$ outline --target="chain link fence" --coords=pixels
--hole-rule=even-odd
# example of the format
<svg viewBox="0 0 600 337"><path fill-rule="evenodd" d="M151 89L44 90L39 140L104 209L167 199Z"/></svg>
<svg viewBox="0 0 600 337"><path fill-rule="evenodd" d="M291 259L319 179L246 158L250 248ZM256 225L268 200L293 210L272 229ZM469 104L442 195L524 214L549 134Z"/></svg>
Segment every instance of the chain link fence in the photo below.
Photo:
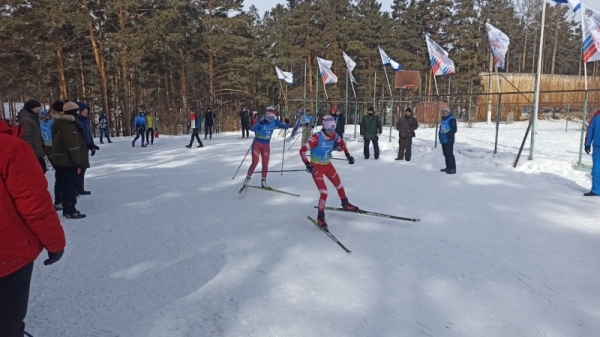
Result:
<svg viewBox="0 0 600 337"><path fill-rule="evenodd" d="M359 139L360 129L359 124L369 107L373 107L377 115L381 117L384 130L379 142L387 141L396 142L395 122L402 116L405 108L410 107L419 122L418 139L430 141L437 147L437 135L442 108L448 107L453 111L459 127L456 143L466 143L488 153L500 153L513 155L516 159L526 136L520 159L547 159L568 162L575 168L590 169L592 164L591 157L583 152L583 143L589 119L600 107L600 101L591 100L587 97L596 97L600 90L590 90L588 95L583 91L568 91L542 92L535 127L531 127L534 109L532 92L518 92L495 94L465 95L417 96L393 98L378 98L367 100L351 99L347 100L290 100L290 105L301 109L305 107L314 110L318 119L325 115L330 114L332 106L345 112L347 126L346 139ZM530 152L534 143L534 153ZM294 121L295 115L290 119Z"/></svg>

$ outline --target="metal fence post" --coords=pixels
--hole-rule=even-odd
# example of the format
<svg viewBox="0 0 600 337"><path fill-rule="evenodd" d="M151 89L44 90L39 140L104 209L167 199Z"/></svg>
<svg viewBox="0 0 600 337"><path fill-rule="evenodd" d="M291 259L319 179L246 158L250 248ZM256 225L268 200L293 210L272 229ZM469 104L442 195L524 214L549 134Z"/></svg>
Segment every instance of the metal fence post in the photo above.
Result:
<svg viewBox="0 0 600 337"><path fill-rule="evenodd" d="M568 132L569 114L570 112L570 104L568 104L566 114L566 123L565 132Z"/></svg>
<svg viewBox="0 0 600 337"><path fill-rule="evenodd" d="M499 132L499 128L501 116L501 106L502 94L499 94L498 97L498 102L496 118L496 130L495 139L494 154L497 154L498 142Z"/></svg>
<svg viewBox="0 0 600 337"><path fill-rule="evenodd" d="M582 123L581 130L580 140L579 155L577 165L581 167L582 166L582 158L584 143L584 134L586 127L587 114L588 100L588 92L586 89L585 95L583 113Z"/></svg>
<svg viewBox="0 0 600 337"><path fill-rule="evenodd" d="M436 115L435 138L434 148L437 148L439 122L440 105L440 101L438 96L437 108Z"/></svg>

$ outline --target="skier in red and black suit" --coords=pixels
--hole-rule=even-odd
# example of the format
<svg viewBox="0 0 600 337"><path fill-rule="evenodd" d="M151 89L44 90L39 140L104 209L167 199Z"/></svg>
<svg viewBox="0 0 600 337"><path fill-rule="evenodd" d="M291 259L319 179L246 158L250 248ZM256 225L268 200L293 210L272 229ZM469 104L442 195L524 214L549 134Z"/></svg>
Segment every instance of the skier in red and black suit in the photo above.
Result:
<svg viewBox="0 0 600 337"><path fill-rule="evenodd" d="M328 193L324 179L325 175L335 187L341 200L342 206L345 211L354 212L359 211L359 208L349 203L339 176L335 168L331 162L332 152L335 148L339 147L345 154L349 164L354 164L355 160L349 153L344 141L336 132L336 126L335 119L331 116L327 115L322 118L322 127L321 131L312 135L307 142L300 150L300 154L308 172L312 174L313 179L320 193L320 197L318 205L317 225L322 228L327 228L327 224L325 220L325 206ZM306 153L310 149L310 162Z"/></svg>

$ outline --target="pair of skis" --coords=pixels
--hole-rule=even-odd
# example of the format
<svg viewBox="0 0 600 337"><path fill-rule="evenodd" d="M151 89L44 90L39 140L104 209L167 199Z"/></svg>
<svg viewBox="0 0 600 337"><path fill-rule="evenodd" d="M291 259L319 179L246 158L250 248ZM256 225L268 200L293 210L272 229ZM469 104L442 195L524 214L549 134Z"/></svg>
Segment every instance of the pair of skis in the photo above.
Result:
<svg viewBox="0 0 600 337"><path fill-rule="evenodd" d="M411 218L395 216L382 213L374 212L363 210L359 210L355 212L350 212L351 213L355 213L372 216L385 218L406 221L417 222L421 220L417 218ZM352 252L347 248L331 233L327 227L319 227L317 221L312 218L309 215L308 218L315 226L320 229L333 241L339 245L342 249L348 253ZM339 207L325 207L326 210L348 212L343 209ZM317 208L317 206L314 207Z"/></svg>

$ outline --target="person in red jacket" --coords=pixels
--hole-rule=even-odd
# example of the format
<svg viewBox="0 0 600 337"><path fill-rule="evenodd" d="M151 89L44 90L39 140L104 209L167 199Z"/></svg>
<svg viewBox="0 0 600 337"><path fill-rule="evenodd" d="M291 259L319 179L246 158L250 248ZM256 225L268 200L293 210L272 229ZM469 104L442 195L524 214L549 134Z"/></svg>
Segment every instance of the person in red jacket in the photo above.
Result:
<svg viewBox="0 0 600 337"><path fill-rule="evenodd" d="M45 265L53 264L63 256L65 244L65 235L53 205L52 199L48 191L48 185L43 172L30 146L19 138L23 130L17 126L9 127L4 121L0 119L0 179L0 337L24 337L24 320L27 310L30 285L34 261L45 247L48 252L48 259L44 261Z"/></svg>

